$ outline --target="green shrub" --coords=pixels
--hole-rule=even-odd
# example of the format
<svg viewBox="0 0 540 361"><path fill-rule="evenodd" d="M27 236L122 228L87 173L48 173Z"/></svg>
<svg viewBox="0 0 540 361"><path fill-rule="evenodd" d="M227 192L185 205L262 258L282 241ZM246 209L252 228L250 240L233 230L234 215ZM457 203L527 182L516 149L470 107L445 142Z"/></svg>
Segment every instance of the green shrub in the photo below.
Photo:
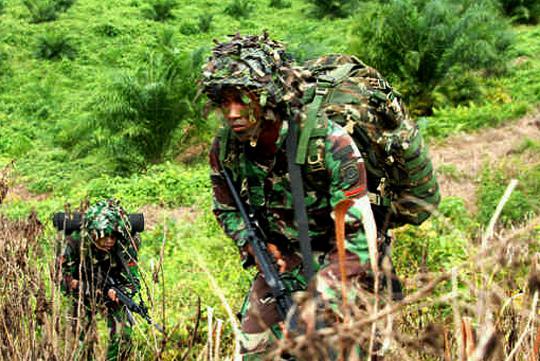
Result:
<svg viewBox="0 0 540 361"><path fill-rule="evenodd" d="M118 171L124 173L143 168L149 163L157 163L163 160L178 127L196 123L202 111L202 100L195 101L200 65L202 61L202 51L179 53L177 49L164 48L150 54L137 71L129 74L119 74L111 82L105 94L99 97L95 105L97 121L96 127L105 131L101 138L101 145L105 146L116 161Z"/></svg>
<svg viewBox="0 0 540 361"><path fill-rule="evenodd" d="M56 9L59 11L65 12L66 11L77 1L75 0L55 0L56 4Z"/></svg>
<svg viewBox="0 0 540 361"><path fill-rule="evenodd" d="M190 21L186 21L181 24L179 29L182 34L187 36L196 34L200 32L198 24L195 23Z"/></svg>
<svg viewBox="0 0 540 361"><path fill-rule="evenodd" d="M0 49L0 77L7 73L7 70L8 66L7 65L8 61L8 57L7 53ZM1 81L0 84L0 90L2 86L2 85Z"/></svg>
<svg viewBox="0 0 540 361"><path fill-rule="evenodd" d="M313 15L319 17L342 18L352 14L358 2L357 0L308 0L313 6L314 4Z"/></svg>
<svg viewBox="0 0 540 361"><path fill-rule="evenodd" d="M237 18L248 18L253 10L254 10L254 6L250 0L231 0L225 8L224 13L232 17Z"/></svg>
<svg viewBox="0 0 540 361"><path fill-rule="evenodd" d="M435 0L426 1L418 0L392 0L382 5L366 5L355 22L352 33L351 51L369 64L375 67L393 82L397 82L417 114L430 114L435 104L434 91L438 91L439 95L447 89L450 93L444 95L444 99L456 102L463 102L474 99L479 91L465 92L459 86L449 86L449 83L465 83L470 87L473 79L471 71L482 71L483 78L491 73L503 71L508 57L508 50L513 38L508 22L503 19L494 5L490 1L467 2L462 1L446 2Z"/></svg>
<svg viewBox="0 0 540 361"><path fill-rule="evenodd" d="M514 21L521 23L536 24L540 21L540 0L500 0L503 10L505 14L512 17Z"/></svg>
<svg viewBox="0 0 540 361"><path fill-rule="evenodd" d="M290 8L292 5L291 1L283 0L270 0L269 5L269 7L275 8L279 9Z"/></svg>
<svg viewBox="0 0 540 361"><path fill-rule="evenodd" d="M213 16L212 14L203 14L198 17L198 27L200 32L205 33L209 32L210 31L212 26Z"/></svg>
<svg viewBox="0 0 540 361"><path fill-rule="evenodd" d="M38 37L36 49L34 53L36 58L48 60L56 60L64 58L70 59L74 59L76 55L76 50L70 38L64 34L56 32L48 32Z"/></svg>
<svg viewBox="0 0 540 361"><path fill-rule="evenodd" d="M27 8L30 13L31 17L31 22L38 23L52 21L56 20L58 16L58 12L57 3L55 0L23 0L23 3Z"/></svg>
<svg viewBox="0 0 540 361"><path fill-rule="evenodd" d="M540 200L537 195L540 194L540 166L536 165L529 168L525 165L519 164L515 159L507 164L503 164L498 167L486 166L483 171L480 180L480 185L477 191L477 197L479 206L478 215L478 219L481 224L487 225L512 177L517 178L519 182L517 187L514 191L503 209L499 220L506 226L523 222L531 216L540 212ZM521 167L521 169L512 169L513 166Z"/></svg>
<svg viewBox="0 0 540 361"><path fill-rule="evenodd" d="M5 0L0 0L0 15L3 14L5 7Z"/></svg>
<svg viewBox="0 0 540 361"><path fill-rule="evenodd" d="M120 34L120 30L114 25L110 23L106 23L96 26L95 30L98 34L103 35L109 37L115 37L119 35Z"/></svg>
<svg viewBox="0 0 540 361"><path fill-rule="evenodd" d="M149 0L145 5L142 10L144 16L149 19L162 22L175 18L172 12L177 5L177 0Z"/></svg>

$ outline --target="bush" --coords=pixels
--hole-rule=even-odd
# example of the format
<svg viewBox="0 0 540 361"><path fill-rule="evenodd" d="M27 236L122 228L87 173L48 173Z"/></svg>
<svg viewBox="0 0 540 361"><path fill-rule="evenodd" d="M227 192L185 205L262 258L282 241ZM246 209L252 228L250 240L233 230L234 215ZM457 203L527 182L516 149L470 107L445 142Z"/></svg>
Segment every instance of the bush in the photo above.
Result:
<svg viewBox="0 0 540 361"><path fill-rule="evenodd" d="M213 16L212 14L203 14L198 17L198 27L200 32L205 33L209 32L212 26Z"/></svg>
<svg viewBox="0 0 540 361"><path fill-rule="evenodd" d="M249 17L254 8L254 6L250 0L233 0L225 7L224 13L230 16L236 18L245 18Z"/></svg>
<svg viewBox="0 0 540 361"><path fill-rule="evenodd" d="M142 8L143 16L151 20L163 22L174 18L172 11L177 5L177 0L149 0L149 2L145 4L146 6Z"/></svg>
<svg viewBox="0 0 540 361"><path fill-rule="evenodd" d="M292 5L290 1L284 0L270 0L269 5L269 7L271 7L279 9L290 8Z"/></svg>
<svg viewBox="0 0 540 361"><path fill-rule="evenodd" d="M198 24L188 21L187 22L183 22L180 27L180 33L187 36L196 34L200 32Z"/></svg>
<svg viewBox="0 0 540 361"><path fill-rule="evenodd" d="M67 36L63 34L54 32L49 32L38 37L36 49L34 53L36 58L48 60L56 60L66 58L71 60L75 58L76 54L76 50L72 43L71 39Z"/></svg>
<svg viewBox="0 0 540 361"><path fill-rule="evenodd" d="M114 25L110 23L104 23L104 24L97 25L95 29L98 34L109 37L115 37L119 35L120 34L120 30Z"/></svg>
<svg viewBox="0 0 540 361"><path fill-rule="evenodd" d="M0 15L3 14L5 6L5 0L0 0Z"/></svg>
<svg viewBox="0 0 540 361"><path fill-rule="evenodd" d="M118 172L127 173L137 169L145 168L148 163L158 163L162 161L179 126L192 124L196 122L202 111L202 101L194 101L197 90L197 79L202 58L202 52L180 53L175 49L165 48L150 54L138 70L131 74L120 74L111 82L107 91L96 102L97 128L104 129L105 133L100 137L116 162Z"/></svg>
<svg viewBox="0 0 540 361"><path fill-rule="evenodd" d="M537 24L540 20L540 0L500 0L503 10L505 14L512 17L515 21L520 23Z"/></svg>
<svg viewBox="0 0 540 361"><path fill-rule="evenodd" d="M76 0L56 0L56 9L59 11L65 12L66 11L74 4Z"/></svg>
<svg viewBox="0 0 540 361"><path fill-rule="evenodd" d="M444 84L450 81L456 82L455 77L463 75L470 78L471 71L475 71L485 77L491 73L503 71L508 57L508 51L513 39L509 24L503 19L494 5L488 1L470 2L452 2L412 0L391 0L383 5L368 5L360 14L352 30L353 38L350 50L369 64L375 67L391 80L399 82L401 89L412 104L415 112L421 114L431 114L434 103L433 91L439 87L440 92L444 92ZM470 95L462 92L458 95L446 94L446 98L458 102L470 100Z"/></svg>
<svg viewBox="0 0 540 361"><path fill-rule="evenodd" d="M492 166L486 166L481 176L480 183L477 193L479 207L478 218L481 224L487 225L512 177L517 178L519 182L517 187L512 194L504 208L499 219L504 225L508 226L526 221L531 216L540 212L540 201L537 196L540 191L540 166L527 167L513 159L508 163L504 163L494 169ZM520 169L511 169L516 166L520 167Z"/></svg>
<svg viewBox="0 0 540 361"><path fill-rule="evenodd" d="M23 0L23 4L27 7L31 15L31 22L38 23L52 21L56 20L58 16L57 4L55 0Z"/></svg>
<svg viewBox="0 0 540 361"><path fill-rule="evenodd" d="M347 16L353 12L358 2L357 0L309 0L310 4L314 5L313 15L319 17L342 18Z"/></svg>

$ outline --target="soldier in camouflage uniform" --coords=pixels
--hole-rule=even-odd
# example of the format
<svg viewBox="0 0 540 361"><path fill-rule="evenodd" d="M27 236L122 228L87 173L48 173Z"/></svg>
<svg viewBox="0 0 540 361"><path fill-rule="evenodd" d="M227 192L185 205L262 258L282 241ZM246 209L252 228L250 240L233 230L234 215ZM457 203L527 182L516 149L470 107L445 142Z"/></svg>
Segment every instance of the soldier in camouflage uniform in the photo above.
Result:
<svg viewBox="0 0 540 361"><path fill-rule="evenodd" d="M80 231L76 231L66 237L66 246L60 260L62 269L62 289L74 299L74 325L77 325L77 315L84 313L78 319L82 328L81 341L87 337L87 357L92 359L93 337L88 334L95 320L96 313L100 312L106 315L110 335L107 353L107 360L122 360L128 357L131 346L131 336L132 330L125 307L119 303L115 291L106 286L107 278L113 279L116 287L132 298L140 289L137 259L137 254L140 243L139 238L130 234L131 228L127 214L116 200L111 199L104 201L100 201L90 207L84 214L83 223Z"/></svg>
<svg viewBox="0 0 540 361"><path fill-rule="evenodd" d="M246 244L244 224L221 172L224 167L228 169L242 198L253 213L268 239L287 286L291 292L306 289L307 285L302 274L297 231L286 157L285 142L290 122L303 122L306 117L303 97L306 93L305 70L294 66L282 45L264 35L258 36L234 36L230 41L216 45L203 73L203 89L226 122L214 140L210 153L211 179L213 190L213 210L224 231L237 243L245 266L252 261L250 247ZM373 217L367 193L367 180L362 156L350 135L340 126L325 117L313 131L319 135L319 141L313 146L322 148L322 162L306 164L304 172L305 201L313 250L319 263L316 278L316 288L323 298L331 302L335 294L333 286L339 278L337 253L335 243L335 229L332 212L337 203L345 199L354 200L346 215L346 275L350 284L366 285L370 283L370 260L364 223ZM243 335L240 343L243 360L263 359L277 339L281 337L280 318L265 280L259 272L255 278L242 310L241 328ZM310 181L309 173L322 165L326 182L323 188Z"/></svg>

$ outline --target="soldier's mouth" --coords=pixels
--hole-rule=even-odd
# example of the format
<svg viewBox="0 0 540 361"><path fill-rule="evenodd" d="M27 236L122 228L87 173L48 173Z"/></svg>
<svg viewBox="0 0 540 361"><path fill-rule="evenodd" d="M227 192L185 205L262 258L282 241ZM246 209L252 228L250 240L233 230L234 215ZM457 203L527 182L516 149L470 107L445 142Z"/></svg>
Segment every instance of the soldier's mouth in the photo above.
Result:
<svg viewBox="0 0 540 361"><path fill-rule="evenodd" d="M238 133L242 133L246 131L249 128L245 125L242 125L238 124L240 125L235 125L231 126L231 128L234 132Z"/></svg>

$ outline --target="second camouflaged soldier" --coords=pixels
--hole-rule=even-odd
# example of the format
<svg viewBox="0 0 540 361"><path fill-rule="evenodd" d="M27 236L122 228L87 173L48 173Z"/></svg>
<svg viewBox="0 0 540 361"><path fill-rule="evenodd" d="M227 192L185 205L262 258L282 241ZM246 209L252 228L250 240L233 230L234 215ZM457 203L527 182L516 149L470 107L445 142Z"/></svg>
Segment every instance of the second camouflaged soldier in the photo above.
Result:
<svg viewBox="0 0 540 361"><path fill-rule="evenodd" d="M100 201L88 208L84 215L81 229L66 237L67 244L61 258L62 276L62 284L64 291L72 297L74 306L74 325L79 324L81 335L81 352L91 359L93 355L93 336L90 332L96 316L100 312L106 314L110 337L107 352L107 360L126 360L130 354L132 329L128 319L127 311L119 301L115 292L108 286L112 281L119 290L130 297L134 296L140 288L137 258L138 249L140 242L137 236L131 236L131 226L128 216L117 200Z"/></svg>

